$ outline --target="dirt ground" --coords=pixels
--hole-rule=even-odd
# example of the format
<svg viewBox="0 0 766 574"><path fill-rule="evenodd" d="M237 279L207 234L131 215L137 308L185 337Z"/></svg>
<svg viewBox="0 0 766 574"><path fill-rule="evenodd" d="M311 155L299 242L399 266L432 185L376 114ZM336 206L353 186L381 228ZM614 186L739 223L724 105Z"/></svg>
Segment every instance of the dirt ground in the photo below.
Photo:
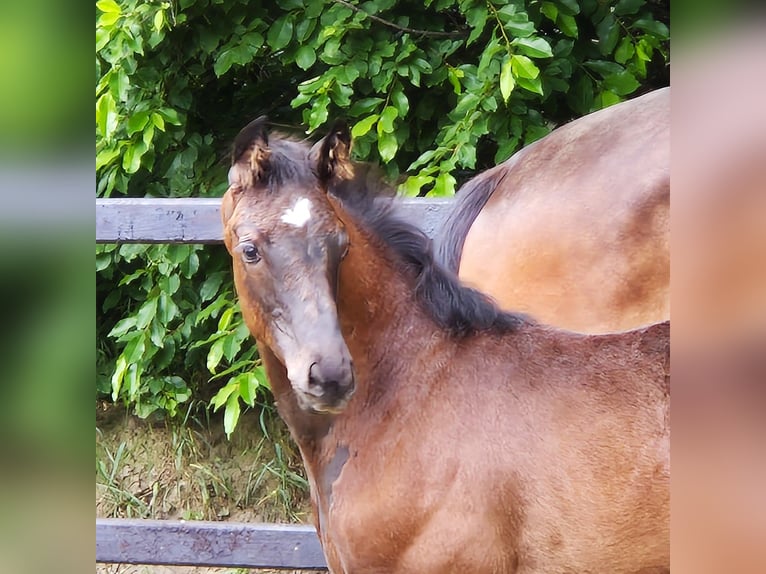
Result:
<svg viewBox="0 0 766 574"><path fill-rule="evenodd" d="M185 425L172 425L142 420L128 414L123 408L100 402L96 416L96 516L164 519L215 520L235 522L269 522L292 523L310 522L309 497L299 455L283 423L275 414L261 418L257 411L244 412L231 439L226 439L221 418L187 421ZM278 571L222 568L143 566L98 564L95 571L100 574L230 574L244 572L273 573Z"/></svg>

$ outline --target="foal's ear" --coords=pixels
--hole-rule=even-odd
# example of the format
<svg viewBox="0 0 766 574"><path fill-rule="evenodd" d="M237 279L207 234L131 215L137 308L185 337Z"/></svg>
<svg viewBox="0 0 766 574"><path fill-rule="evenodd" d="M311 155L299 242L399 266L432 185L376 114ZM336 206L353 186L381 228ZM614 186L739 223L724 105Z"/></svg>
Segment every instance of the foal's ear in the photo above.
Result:
<svg viewBox="0 0 766 574"><path fill-rule="evenodd" d="M224 232L224 243L231 254L232 247L230 234L228 224L229 220L233 214L237 204L243 195L243 188L237 184L230 185L222 199L220 211Z"/></svg>
<svg viewBox="0 0 766 574"><path fill-rule="evenodd" d="M229 172L229 181L230 185L239 184L247 188L262 178L268 167L270 152L268 145L267 119L264 115L251 122L238 133L234 140L232 152L232 167Z"/></svg>
<svg viewBox="0 0 766 574"><path fill-rule="evenodd" d="M317 161L317 173L321 181L327 182L334 177L350 178L352 174L350 158L351 136L349 128L346 122L341 120L336 120L328 134L318 143L319 147Z"/></svg>

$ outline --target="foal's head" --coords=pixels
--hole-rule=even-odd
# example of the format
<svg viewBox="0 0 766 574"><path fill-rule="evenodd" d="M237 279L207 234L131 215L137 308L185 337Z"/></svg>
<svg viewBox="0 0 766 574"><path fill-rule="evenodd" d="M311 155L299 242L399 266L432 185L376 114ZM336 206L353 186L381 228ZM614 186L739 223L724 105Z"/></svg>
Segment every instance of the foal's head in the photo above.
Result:
<svg viewBox="0 0 766 574"><path fill-rule="evenodd" d="M268 346L285 366L298 405L306 411L336 413L343 409L354 391L354 373L351 358L339 326L335 300L339 265L347 248L348 240L343 228L322 191L317 175L319 167L310 158L311 150L306 144L279 137L268 137L264 118L259 118L243 129L236 138L229 178L230 186L222 201L225 244L233 259L235 283L245 320L256 339Z"/></svg>

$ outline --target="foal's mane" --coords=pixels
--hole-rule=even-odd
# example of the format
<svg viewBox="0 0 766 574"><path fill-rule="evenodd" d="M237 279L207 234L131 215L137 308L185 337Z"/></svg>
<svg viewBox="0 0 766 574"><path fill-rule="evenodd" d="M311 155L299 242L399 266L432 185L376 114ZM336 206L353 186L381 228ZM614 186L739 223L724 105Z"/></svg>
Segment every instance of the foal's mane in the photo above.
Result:
<svg viewBox="0 0 766 574"><path fill-rule="evenodd" d="M352 179L334 179L329 186L329 191L362 228L390 248L398 264L413 280L414 292L418 301L439 326L447 330L454 336L460 337L481 331L507 332L516 330L532 321L521 314L506 313L497 308L490 298L476 290L462 285L456 275L443 267L436 260L431 239L417 226L401 218L396 211L398 204L394 189L386 185L376 166L355 162Z"/></svg>
<svg viewBox="0 0 766 574"><path fill-rule="evenodd" d="M498 309L486 295L460 284L455 274L442 267L435 259L432 243L422 230L396 215L395 190L386 184L378 169L367 163L352 163L348 158L350 138L347 127L334 128L330 135L311 149L305 140L297 140L283 134L273 133L269 136L265 129L266 119L261 117L248 124L235 138L232 153L232 168L238 172L235 179L251 184L256 178L263 182L269 193L275 193L287 182L291 181L303 186L315 186L317 181L323 182L334 196L364 230L390 249L398 266L411 278L416 299L439 326L458 338L480 331L506 332L515 330L531 321L522 315L505 313ZM340 141L346 148L330 149Z"/></svg>

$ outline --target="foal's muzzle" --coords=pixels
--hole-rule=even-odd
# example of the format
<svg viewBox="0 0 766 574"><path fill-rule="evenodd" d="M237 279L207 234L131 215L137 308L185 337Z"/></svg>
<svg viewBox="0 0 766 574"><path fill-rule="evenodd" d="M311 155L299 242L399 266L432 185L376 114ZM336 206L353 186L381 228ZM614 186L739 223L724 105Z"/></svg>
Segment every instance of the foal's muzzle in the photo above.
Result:
<svg viewBox="0 0 766 574"><path fill-rule="evenodd" d="M337 413L344 409L355 390L355 383L353 366L350 360L345 358L338 360L320 360L311 364L308 375L308 388L303 398L309 408L317 412Z"/></svg>

